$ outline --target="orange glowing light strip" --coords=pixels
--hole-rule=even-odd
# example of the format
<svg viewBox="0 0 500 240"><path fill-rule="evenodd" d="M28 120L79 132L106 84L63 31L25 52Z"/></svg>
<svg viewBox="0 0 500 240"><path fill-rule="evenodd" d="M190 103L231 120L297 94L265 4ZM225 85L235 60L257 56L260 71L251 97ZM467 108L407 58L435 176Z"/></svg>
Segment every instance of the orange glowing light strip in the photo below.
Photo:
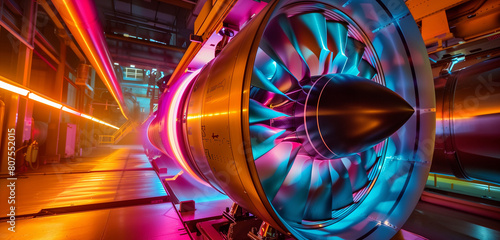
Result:
<svg viewBox="0 0 500 240"><path fill-rule="evenodd" d="M97 60L92 49L86 40L86 39L79 26L74 16L73 12L68 5L66 0L62 0L63 3L72 20L75 25L78 32L92 58L96 64L95 64L97 67L103 78L104 77L105 78L103 82L104 82L110 91L110 92L116 100L122 114L127 120L128 118L124 112L120 102L114 92L110 90L114 88L112 87L109 82L110 81L107 77L100 65L99 65Z"/></svg>
<svg viewBox="0 0 500 240"><path fill-rule="evenodd" d="M81 116L81 113L78 112L65 106L63 106L62 109L63 111L79 116Z"/></svg>
<svg viewBox="0 0 500 240"><path fill-rule="evenodd" d="M178 172L175 176L168 178L163 179L166 181L173 181L177 179L178 177L184 173L182 169L180 172Z"/></svg>
<svg viewBox="0 0 500 240"><path fill-rule="evenodd" d="M27 96L29 92L28 90L21 88L3 81L0 81L0 88L4 89L8 91L13 92L22 96Z"/></svg>
<svg viewBox="0 0 500 240"><path fill-rule="evenodd" d="M44 104L55 108L60 109L62 108L62 104L60 104L38 95L32 92L30 92L28 96L28 98L33 100Z"/></svg>
<svg viewBox="0 0 500 240"><path fill-rule="evenodd" d="M81 116L87 119L91 120L92 118L93 117L86 114L83 114L82 112Z"/></svg>
<svg viewBox="0 0 500 240"><path fill-rule="evenodd" d="M94 117L91 119L91 120L98 123L100 123L102 122L98 119Z"/></svg>
<svg viewBox="0 0 500 240"><path fill-rule="evenodd" d="M118 127L97 119L85 114L79 112L75 110L56 101L42 95L21 87L16 86L7 82L0 80L0 88L19 95L24 96L28 96L29 99L36 101L45 105L47 105L66 112L92 120L107 126L115 129L119 129ZM9 81L11 80L6 80Z"/></svg>
<svg viewBox="0 0 500 240"><path fill-rule="evenodd" d="M169 143L175 157L184 170L186 170L188 174L195 178L199 182L205 185L209 186L205 181L199 178L197 174L193 171L187 163L183 156L181 148L178 143L179 143L176 138L177 134L177 130L176 126L177 118L179 107L179 102L183 92L184 92L188 85L201 70L200 69L190 74L186 79L184 79L180 86L175 93L172 99L171 104L169 108L169 112L167 122L167 126L169 134L168 135Z"/></svg>

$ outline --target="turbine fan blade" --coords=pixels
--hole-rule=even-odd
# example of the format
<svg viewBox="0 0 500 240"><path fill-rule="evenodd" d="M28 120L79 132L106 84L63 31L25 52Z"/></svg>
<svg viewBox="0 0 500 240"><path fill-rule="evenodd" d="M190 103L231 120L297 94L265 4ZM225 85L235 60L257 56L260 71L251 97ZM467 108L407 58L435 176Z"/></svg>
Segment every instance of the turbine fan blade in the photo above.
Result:
<svg viewBox="0 0 500 240"><path fill-rule="evenodd" d="M270 80L266 78L262 72L258 69L254 67L252 76L251 81L251 85L265 90L274 93L281 95L289 99L289 98L274 85L270 82Z"/></svg>
<svg viewBox="0 0 500 240"><path fill-rule="evenodd" d="M287 114L293 116L295 111L296 105L296 103L294 102L288 102L284 104L281 104L283 105L273 107L274 110Z"/></svg>
<svg viewBox="0 0 500 240"><path fill-rule="evenodd" d="M329 68L327 73L340 73L344 68L348 58L345 54L345 50L348 36L348 32L346 23L331 21L327 21L326 26L327 26L328 40L328 47L331 52L331 63L329 64Z"/></svg>
<svg viewBox="0 0 500 240"><path fill-rule="evenodd" d="M295 117L285 117L287 118L282 118L274 120L273 121L271 125L274 127L277 127L283 129L288 129L295 130L296 123L295 122Z"/></svg>
<svg viewBox="0 0 500 240"><path fill-rule="evenodd" d="M369 63L364 59L362 59L359 64L358 66L359 72L358 76L361 77L371 80L377 73L376 69Z"/></svg>
<svg viewBox="0 0 500 240"><path fill-rule="evenodd" d="M341 159L343 163L347 169L349 174L349 178L351 183L352 191L353 192L360 190L368 181L368 179L366 171L363 165L362 164L361 159L359 155L355 154L356 155L349 156Z"/></svg>
<svg viewBox="0 0 500 240"><path fill-rule="evenodd" d="M306 62L312 76L316 75L323 74L326 60L330 52L328 49L326 21L324 16L320 13L312 12L314 13L299 14L289 18L289 21L292 26L293 32L293 36L288 35L295 48Z"/></svg>
<svg viewBox="0 0 500 240"><path fill-rule="evenodd" d="M332 179L330 173L329 160L314 160L312 170L311 182L310 184L308 198L303 218L307 220L326 220L332 218Z"/></svg>
<svg viewBox="0 0 500 240"><path fill-rule="evenodd" d="M287 102L292 101L290 97L286 95L278 94L262 89L258 87L252 87L250 90L250 98L260 103L265 106L274 106L284 104L282 103ZM268 107L271 108L273 107Z"/></svg>
<svg viewBox="0 0 500 240"><path fill-rule="evenodd" d="M269 79L269 77L273 77L275 74L278 66L276 62L259 47L257 50L255 62L254 67L258 69Z"/></svg>
<svg viewBox="0 0 500 240"><path fill-rule="evenodd" d="M288 38L293 34L286 15L283 14L278 16L272 21L268 25L260 44L259 47L279 65L297 79L299 80L308 75L308 69L304 60L295 49L293 39ZM293 66L292 68L288 68L288 66Z"/></svg>
<svg viewBox="0 0 500 240"><path fill-rule="evenodd" d="M361 61L364 51L365 45L361 42L355 39L349 37L347 40L346 49L346 55L348 59L342 73L354 75L358 75L359 72L358 67L360 61Z"/></svg>
<svg viewBox="0 0 500 240"><path fill-rule="evenodd" d="M330 172L331 176L332 188L332 195L334 196L332 200L332 210L340 209L352 203L353 201L352 189L348 171L340 159L334 159L329 161Z"/></svg>
<svg viewBox="0 0 500 240"><path fill-rule="evenodd" d="M308 196L308 192L310 185L313 159L308 156L302 155L297 155L291 168L283 183L272 201L272 203L277 212L285 219L299 223L302 221L305 206Z"/></svg>
<svg viewBox="0 0 500 240"><path fill-rule="evenodd" d="M250 134L253 157L256 159L260 157L276 146L277 142L277 138L281 136L285 131L281 129L275 128L261 124L250 125Z"/></svg>
<svg viewBox="0 0 500 240"><path fill-rule="evenodd" d="M279 65L276 66L276 71L271 81L281 92L286 93L297 90L301 89L301 85L299 81L292 75Z"/></svg>
<svg viewBox="0 0 500 240"><path fill-rule="evenodd" d="M250 99L249 102L249 121L251 124L254 123L272 119L274 118L283 117L287 117L288 115L275 111L261 104L254 100Z"/></svg>
<svg viewBox="0 0 500 240"><path fill-rule="evenodd" d="M288 173L300 148L301 144L293 142L282 142L265 154L258 158L255 162L259 177L263 188L270 202L275 196Z"/></svg>
<svg viewBox="0 0 500 240"><path fill-rule="evenodd" d="M377 158L374 148L372 147L365 151L360 153L360 157L365 170L369 170L375 163Z"/></svg>

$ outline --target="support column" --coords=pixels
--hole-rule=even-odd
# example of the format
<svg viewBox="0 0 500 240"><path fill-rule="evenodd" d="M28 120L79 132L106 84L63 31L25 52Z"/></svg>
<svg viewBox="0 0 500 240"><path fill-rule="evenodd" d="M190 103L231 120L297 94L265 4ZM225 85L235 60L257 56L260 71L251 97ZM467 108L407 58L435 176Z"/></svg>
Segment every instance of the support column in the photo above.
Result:
<svg viewBox="0 0 500 240"><path fill-rule="evenodd" d="M51 109L51 114L49 123L47 140L46 147L46 154L50 162L60 162L59 145L61 128L62 111L55 109ZM61 38L60 50L59 61L60 62L57 69L56 74L54 85L54 99L62 103L63 89L65 71L66 55L68 43L68 38L65 34L64 29L59 29L59 34Z"/></svg>
<svg viewBox="0 0 500 240"><path fill-rule="evenodd" d="M34 40L34 36L37 7L37 4L35 0L24 0L24 10L25 8L20 36L23 39L19 39L21 43L18 49L18 59L16 79L12 79L26 87L29 87L33 49L25 44L33 46ZM7 129L15 128L16 132L16 138L15 143L17 149L21 148L23 142L31 138L31 128L32 120L33 102L24 97L20 97L18 94L9 99L8 115L6 115L9 127ZM16 169L17 171L21 170L24 165L24 163L21 150L16 155Z"/></svg>
<svg viewBox="0 0 500 240"><path fill-rule="evenodd" d="M0 174L8 174L8 157L9 153L8 148L8 134L12 129L16 129L18 108L20 96L16 94L7 93L3 96L7 96L3 100L5 104L5 113L2 124L3 124L1 136L2 140L1 145L1 155ZM16 149L20 147L16 142ZM16 160L16 170L18 165ZM17 141L17 135L16 138Z"/></svg>

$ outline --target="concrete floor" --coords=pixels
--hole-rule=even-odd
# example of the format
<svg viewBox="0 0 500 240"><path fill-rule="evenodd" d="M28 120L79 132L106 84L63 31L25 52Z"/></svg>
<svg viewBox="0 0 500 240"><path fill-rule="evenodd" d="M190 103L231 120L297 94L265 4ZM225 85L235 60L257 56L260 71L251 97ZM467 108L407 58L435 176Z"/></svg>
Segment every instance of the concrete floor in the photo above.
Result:
<svg viewBox="0 0 500 240"><path fill-rule="evenodd" d="M500 223L496 220L491 219L436 205L420 201L417 205L412 214L403 227L407 231L412 232L431 240L471 240L473 239L488 240L500 239Z"/></svg>
<svg viewBox="0 0 500 240"><path fill-rule="evenodd" d="M16 185L16 233L9 232L5 217L9 208L3 207L8 195L8 191L1 191L2 207L0 207L0 239L161 239L190 239L188 234L156 173L152 167L140 146L113 146L115 147L99 148L89 157L65 161L61 163L40 166L38 170L30 170L17 178ZM6 186L8 181L3 177L0 181L0 186Z"/></svg>

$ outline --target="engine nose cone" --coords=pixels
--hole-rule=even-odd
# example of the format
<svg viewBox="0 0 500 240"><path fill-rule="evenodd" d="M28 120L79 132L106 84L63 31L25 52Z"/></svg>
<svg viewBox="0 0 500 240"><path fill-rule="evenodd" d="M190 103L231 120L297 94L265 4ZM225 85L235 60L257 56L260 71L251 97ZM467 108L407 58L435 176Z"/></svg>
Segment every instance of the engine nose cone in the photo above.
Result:
<svg viewBox="0 0 500 240"><path fill-rule="evenodd" d="M304 130L306 142L304 145L309 152L315 152L319 157L330 159L346 156L363 151L375 145L391 135L401 127L414 113L414 109L399 95L387 88L373 81L351 75L339 74L330 74L313 78L314 83L308 94L304 110Z"/></svg>

